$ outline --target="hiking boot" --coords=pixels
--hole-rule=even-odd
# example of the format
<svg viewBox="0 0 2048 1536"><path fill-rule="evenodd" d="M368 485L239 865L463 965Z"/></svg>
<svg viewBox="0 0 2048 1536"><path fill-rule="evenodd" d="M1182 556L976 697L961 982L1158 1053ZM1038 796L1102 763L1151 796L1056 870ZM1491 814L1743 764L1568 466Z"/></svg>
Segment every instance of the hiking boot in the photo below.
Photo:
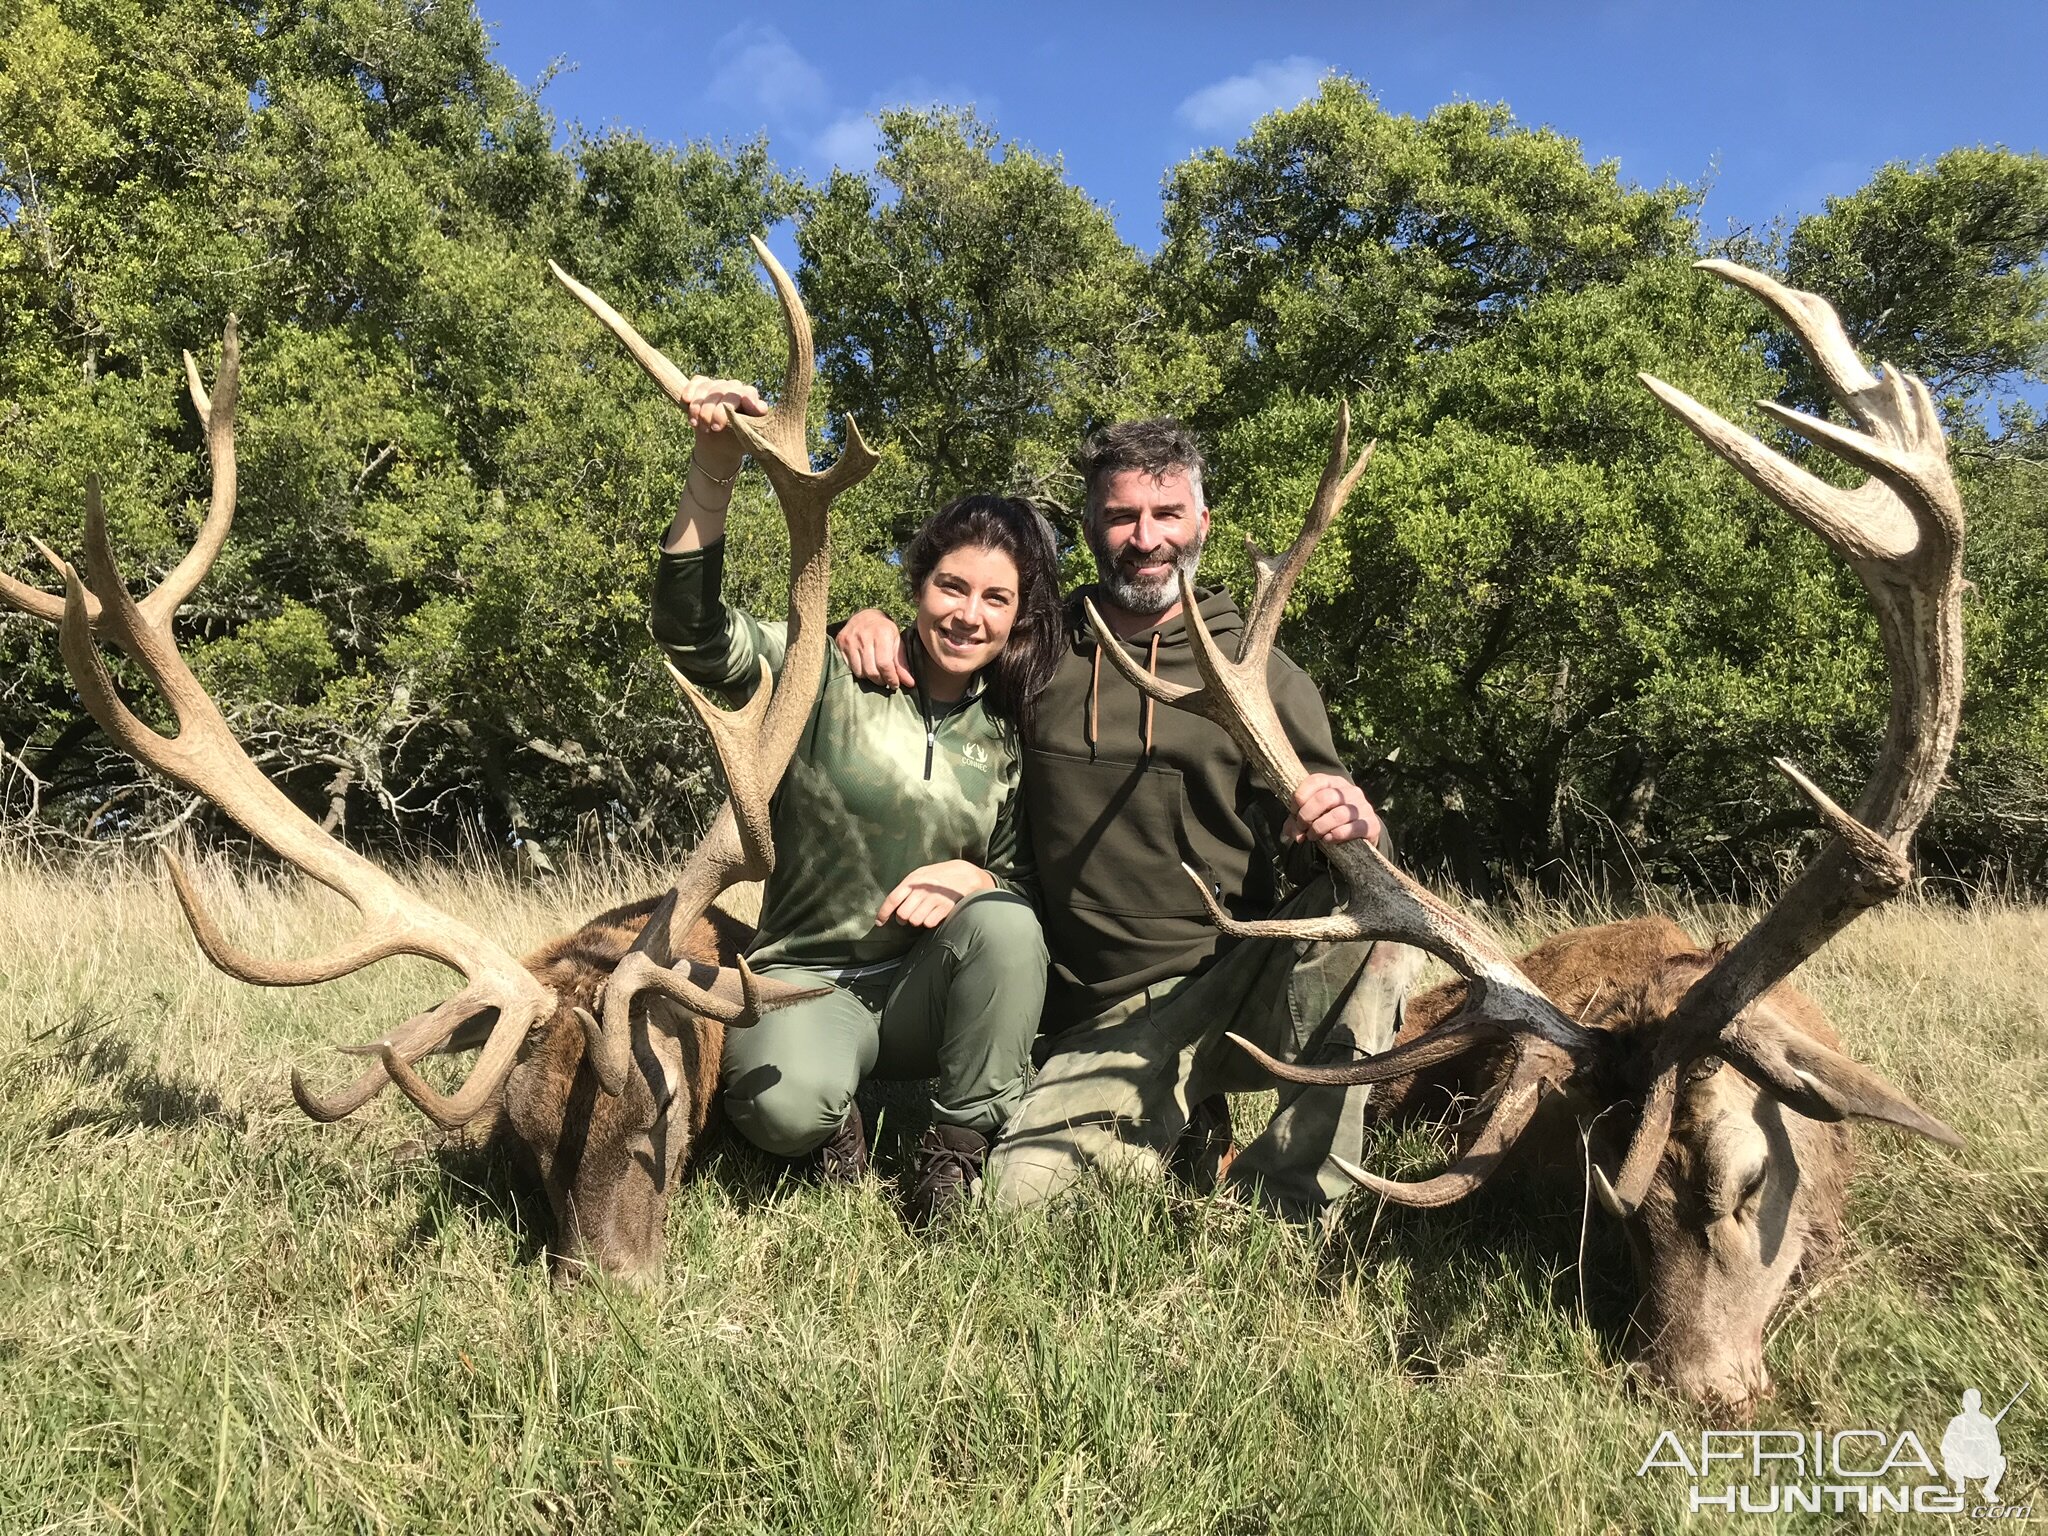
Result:
<svg viewBox="0 0 2048 1536"><path fill-rule="evenodd" d="M1187 1124L1169 1156L1170 1171L1198 1194L1206 1195L1215 1192L1235 1155L1231 1114L1228 1097L1220 1092L1191 1106Z"/></svg>
<svg viewBox="0 0 2048 1536"><path fill-rule="evenodd" d="M978 1192L989 1145L987 1138L969 1128L935 1123L921 1137L913 1184L905 1202L905 1218L913 1228L925 1229Z"/></svg>
<svg viewBox="0 0 2048 1536"><path fill-rule="evenodd" d="M839 1126L814 1154L816 1176L821 1183L835 1185L859 1183L868 1170L869 1156L863 1119L857 1103L849 1103L847 1111Z"/></svg>

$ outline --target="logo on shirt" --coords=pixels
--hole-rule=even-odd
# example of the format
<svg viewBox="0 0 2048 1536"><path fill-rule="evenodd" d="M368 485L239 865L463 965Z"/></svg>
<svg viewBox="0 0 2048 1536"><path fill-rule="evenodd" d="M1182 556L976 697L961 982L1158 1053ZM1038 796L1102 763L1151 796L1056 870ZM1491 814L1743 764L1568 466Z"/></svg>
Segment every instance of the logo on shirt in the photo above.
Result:
<svg viewBox="0 0 2048 1536"><path fill-rule="evenodd" d="M959 754L964 762L976 768L986 770L990 765L990 755L986 747L979 742L969 741L962 746Z"/></svg>

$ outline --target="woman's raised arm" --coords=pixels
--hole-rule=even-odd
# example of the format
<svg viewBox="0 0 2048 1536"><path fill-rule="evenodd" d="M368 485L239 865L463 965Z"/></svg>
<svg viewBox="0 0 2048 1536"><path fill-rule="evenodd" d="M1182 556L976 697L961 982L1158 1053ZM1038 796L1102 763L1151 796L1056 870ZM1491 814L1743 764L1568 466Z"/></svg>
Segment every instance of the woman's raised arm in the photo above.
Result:
<svg viewBox="0 0 2048 1536"><path fill-rule="evenodd" d="M689 416L694 436L692 460L673 520L660 546L665 554L701 549L722 539L735 478L741 465L744 445L728 425L732 411L758 416L767 414L767 405L755 387L737 380L696 376L691 379L682 403Z"/></svg>

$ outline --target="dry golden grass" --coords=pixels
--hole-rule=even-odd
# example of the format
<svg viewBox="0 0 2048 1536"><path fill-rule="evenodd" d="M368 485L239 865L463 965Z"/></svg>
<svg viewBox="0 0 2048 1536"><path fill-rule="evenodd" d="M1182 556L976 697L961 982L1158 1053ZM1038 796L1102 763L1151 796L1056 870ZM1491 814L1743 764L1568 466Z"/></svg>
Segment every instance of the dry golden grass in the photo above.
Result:
<svg viewBox="0 0 2048 1536"><path fill-rule="evenodd" d="M718 1155L673 1205L668 1279L648 1298L548 1286L527 1209L501 1165L472 1151L419 1155L425 1122L395 1099L324 1129L297 1114L284 1081L295 1062L332 1081L349 1063L327 1054L446 989L432 967L402 963L306 993L249 990L205 967L155 872L129 863L55 868L0 855L0 1528L12 1530L1438 1530L1675 1530L1687 1525L1675 1486L1633 1474L1661 1427L1699 1427L1690 1411L1635 1384L1598 1326L1625 1292L1611 1238L1576 1272L1576 1213L1532 1210L1507 1193L1424 1216L1363 1212L1328 1242L1226 1206L1135 1190L1102 1195L1051 1221L1006 1224L983 1211L931 1243L902 1232L883 1189L776 1188L749 1158ZM1844 1264L1781 1315L1768 1351L1781 1388L1763 1422L1793 1428L1911 1426L1932 1444L1966 1384L1998 1399L2036 1383L2005 1425L2009 1497L2038 1496L2048 1464L2048 1127L2048 913L1903 907L1863 919L1804 975L1851 1047L1971 1139L1964 1155L1866 1130ZM575 872L540 888L473 873L420 872L431 898L522 948L653 882ZM259 951L304 953L333 941L351 920L338 899L214 864L206 875L227 928ZM1739 917L1679 914L1703 938ZM1564 923L1554 913L1522 919L1528 938Z"/></svg>

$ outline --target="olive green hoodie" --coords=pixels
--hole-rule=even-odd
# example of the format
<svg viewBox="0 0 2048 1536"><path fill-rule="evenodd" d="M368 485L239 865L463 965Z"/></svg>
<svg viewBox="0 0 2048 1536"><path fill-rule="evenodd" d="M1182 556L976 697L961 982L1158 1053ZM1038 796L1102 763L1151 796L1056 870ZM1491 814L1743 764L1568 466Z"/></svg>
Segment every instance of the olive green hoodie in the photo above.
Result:
<svg viewBox="0 0 2048 1536"><path fill-rule="evenodd" d="M1181 865L1194 867L1235 917L1264 917L1279 900L1280 829L1287 808L1258 784L1240 748L1218 725L1183 710L1152 706L1098 651L1081 603L1094 587L1076 593L1066 608L1068 647L1051 684L1039 698L1025 758L1024 795L1053 968L1045 1019L1050 1030L1077 1022L1148 984L1204 969L1224 943ZM1275 648L1267 671L1276 712L1309 772L1342 773L1322 700L1305 672ZM1191 687L1201 683L1182 616L1123 643L1140 668ZM1243 620L1227 592L1199 593L1200 612L1225 654L1235 659L1243 639ZM1313 855L1288 872L1305 879Z"/></svg>
<svg viewBox="0 0 2048 1536"><path fill-rule="evenodd" d="M828 644L819 695L770 810L778 863L765 888L756 938L748 953L755 965L784 964L831 972L882 967L906 954L925 930L873 920L884 898L907 873L929 863L960 857L988 869L1003 888L1035 898L1018 826L1018 754L1013 735L987 713L978 686L952 706L927 703L920 688L898 692L856 680L835 648ZM652 607L653 636L684 676L736 704L752 692L762 658L779 678L785 654L786 624L764 624L721 600L723 542L695 551L661 555ZM906 653L918 644L906 634Z"/></svg>

